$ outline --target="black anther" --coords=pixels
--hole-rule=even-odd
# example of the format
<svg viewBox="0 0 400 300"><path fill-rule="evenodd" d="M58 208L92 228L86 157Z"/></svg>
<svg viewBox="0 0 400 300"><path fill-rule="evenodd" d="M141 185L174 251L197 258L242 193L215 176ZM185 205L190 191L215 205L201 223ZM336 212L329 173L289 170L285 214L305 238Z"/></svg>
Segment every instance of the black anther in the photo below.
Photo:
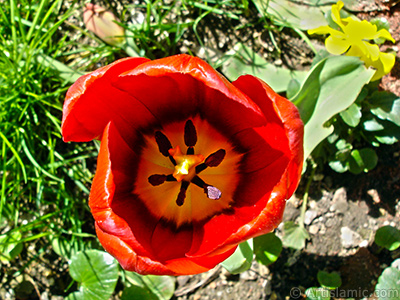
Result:
<svg viewBox="0 0 400 300"><path fill-rule="evenodd" d="M148 181L151 185L156 186L160 185L166 181L176 181L175 176L174 178L172 174L167 175L159 174L155 174L148 177Z"/></svg>
<svg viewBox="0 0 400 300"><path fill-rule="evenodd" d="M184 141L187 147L194 147L197 142L197 133L194 125L192 121L190 120L188 120L185 125L184 132Z"/></svg>
<svg viewBox="0 0 400 300"><path fill-rule="evenodd" d="M178 206L182 206L186 197L186 192L190 182L186 181L182 181L181 184L180 190L177 197L176 202L176 203Z"/></svg>
<svg viewBox="0 0 400 300"><path fill-rule="evenodd" d="M201 165L196 166L195 170L197 174L201 172L207 168L208 167L217 167L223 160L226 154L226 151L223 149L219 149L219 150L211 154L205 159L204 163L200 164Z"/></svg>
<svg viewBox="0 0 400 300"><path fill-rule="evenodd" d="M162 132L158 131L156 131L155 134L155 139L158 146L160 152L166 157L170 156L169 151L172 147L172 146L169 140Z"/></svg>

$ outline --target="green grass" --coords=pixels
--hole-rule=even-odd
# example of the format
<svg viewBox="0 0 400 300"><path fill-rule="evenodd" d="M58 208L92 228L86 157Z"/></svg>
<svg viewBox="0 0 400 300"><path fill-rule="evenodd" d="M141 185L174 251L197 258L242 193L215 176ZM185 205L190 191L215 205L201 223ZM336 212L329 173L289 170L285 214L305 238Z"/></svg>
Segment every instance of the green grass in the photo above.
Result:
<svg viewBox="0 0 400 300"><path fill-rule="evenodd" d="M82 233L82 227L90 221L89 214L86 202L94 169L94 161L97 150L93 143L72 145L65 144L62 140L60 130L63 99L70 83L65 72L70 69L62 64L54 65L54 60L62 59L63 53L69 45L66 35L59 31L61 24L71 15L72 10L64 12L61 1L50 2L42 1L37 6L27 1L16 2L12 0L1 6L1 25L0 78L0 129L1 155L2 159L0 169L1 178L0 199L0 233L7 234L19 231L22 235L22 242L26 247L40 239L41 248L46 249L54 237L64 236L78 249L83 247L83 238L76 236ZM27 250L25 259L29 262L31 253ZM76 73L67 75L76 79ZM21 267L28 267L29 263Z"/></svg>

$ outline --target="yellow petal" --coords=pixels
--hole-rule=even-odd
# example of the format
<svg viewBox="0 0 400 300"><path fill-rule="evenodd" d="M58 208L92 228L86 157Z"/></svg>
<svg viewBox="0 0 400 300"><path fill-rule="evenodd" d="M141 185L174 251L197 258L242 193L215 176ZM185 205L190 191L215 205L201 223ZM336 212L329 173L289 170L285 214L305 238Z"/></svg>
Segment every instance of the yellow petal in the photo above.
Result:
<svg viewBox="0 0 400 300"><path fill-rule="evenodd" d="M388 53L380 52L380 56L379 58L383 65L384 70L385 74L388 74L391 70L393 67L395 63L395 55L391 53Z"/></svg>
<svg viewBox="0 0 400 300"><path fill-rule="evenodd" d="M364 44L365 48L367 51L366 55L370 56L372 60L376 60L378 59L380 54L379 47L377 45L368 43L368 42L363 41L363 46Z"/></svg>
<svg viewBox="0 0 400 300"><path fill-rule="evenodd" d="M321 27L316 27L318 28L308 30L307 33L311 35L314 34L321 34L319 35L328 34L332 34L337 31L338 32L340 33L340 31L335 30L328 26L319 26Z"/></svg>
<svg viewBox="0 0 400 300"><path fill-rule="evenodd" d="M327 51L333 54L338 55L339 55L347 51L350 46L350 43L345 39L341 39L330 36L325 40L325 44Z"/></svg>
<svg viewBox="0 0 400 300"><path fill-rule="evenodd" d="M344 5L342 1L338 1L337 4L333 5L332 4L331 12L331 16L334 22L337 23L343 30L344 25L340 16L340 11L343 7Z"/></svg>
<svg viewBox="0 0 400 300"><path fill-rule="evenodd" d="M390 53L386 53L380 52L379 58L376 60L372 60L369 58L362 59L365 63L366 67L372 67L377 70L371 80L372 81L378 80L379 79L390 72L393 67L395 63L395 55Z"/></svg>
<svg viewBox="0 0 400 300"><path fill-rule="evenodd" d="M387 40L389 40L394 43L395 43L395 41L389 32L385 29L382 29L378 31L377 34L376 38L380 38L379 37L383 38Z"/></svg>
<svg viewBox="0 0 400 300"><path fill-rule="evenodd" d="M349 21L347 25L344 29L344 33L348 35L350 40L351 40L351 43L362 40L371 40L377 37L377 29L376 25L374 25L366 21L367 20L360 21L352 19L349 19Z"/></svg>
<svg viewBox="0 0 400 300"><path fill-rule="evenodd" d="M346 54L348 56L353 56L362 58L365 57L369 57L365 55L366 51L364 51L357 45L351 45L350 49L349 50ZM365 61L364 59L361 60Z"/></svg>

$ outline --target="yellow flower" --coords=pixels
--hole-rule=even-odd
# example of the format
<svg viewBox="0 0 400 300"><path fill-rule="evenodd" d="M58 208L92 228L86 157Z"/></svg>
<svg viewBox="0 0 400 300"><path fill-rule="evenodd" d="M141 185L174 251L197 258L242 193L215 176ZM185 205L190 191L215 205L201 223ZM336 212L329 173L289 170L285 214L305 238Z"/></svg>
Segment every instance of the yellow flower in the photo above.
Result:
<svg viewBox="0 0 400 300"><path fill-rule="evenodd" d="M389 72L393 68L395 61L395 55L391 53L381 53L377 45L369 43L368 41L380 38L394 42L395 41L386 29L377 30L377 26L372 24L365 20L361 21L350 17L345 18L341 18L340 11L343 7L343 2L338 0L337 4L332 5L331 14L332 19L340 28L340 30L333 29L329 26L322 26L308 31L309 34L327 34L331 35L325 40L325 45L328 52L337 55L343 54L347 51L346 55L359 57L365 63L366 67L372 67L376 69L375 73L372 80L377 80Z"/></svg>

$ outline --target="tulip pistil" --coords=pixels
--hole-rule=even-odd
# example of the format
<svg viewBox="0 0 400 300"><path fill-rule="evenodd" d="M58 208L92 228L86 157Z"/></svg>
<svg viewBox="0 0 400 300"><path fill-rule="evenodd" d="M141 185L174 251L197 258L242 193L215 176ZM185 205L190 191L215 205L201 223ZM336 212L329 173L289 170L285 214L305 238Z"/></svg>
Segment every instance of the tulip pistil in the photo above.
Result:
<svg viewBox="0 0 400 300"><path fill-rule="evenodd" d="M184 142L187 147L186 155L183 154L179 146L173 147L167 136L160 131L155 131L155 139L160 153L164 156L169 158L175 168L173 174L166 175L160 174L155 174L148 177L148 182L153 186L158 186L168 181L172 182L173 181L181 182L180 190L176 199L176 203L179 207L183 205L186 197L186 192L191 182L204 190L204 192L209 199L216 200L220 199L223 193L217 188L204 182L197 174L209 167L216 167L220 165L226 155L226 151L224 149L220 149L210 155L206 158L200 154L195 155L194 147L197 142L197 134L196 129L192 121L188 120L185 124L184 131Z"/></svg>

